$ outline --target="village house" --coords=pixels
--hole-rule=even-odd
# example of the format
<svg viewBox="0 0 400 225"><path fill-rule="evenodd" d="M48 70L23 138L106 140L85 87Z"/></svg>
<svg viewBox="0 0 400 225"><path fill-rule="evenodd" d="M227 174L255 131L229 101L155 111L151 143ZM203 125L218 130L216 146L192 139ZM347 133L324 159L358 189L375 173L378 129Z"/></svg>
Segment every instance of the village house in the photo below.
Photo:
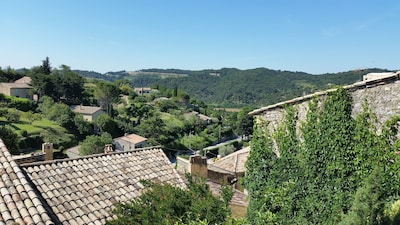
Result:
<svg viewBox="0 0 400 225"><path fill-rule="evenodd" d="M123 136L118 138L114 138L113 140L113 144L116 151L120 151L133 150L139 148L141 148L146 147L147 143L147 138L134 134L126 134Z"/></svg>
<svg viewBox="0 0 400 225"><path fill-rule="evenodd" d="M234 189L234 194L231 202L230 207L235 212L234 216L245 216L248 203L247 194L240 185L239 180L245 175L245 164L251 147L246 147L218 160L211 164L208 163L207 157L198 155L190 156L189 160L185 159L181 157L177 157L176 166L177 170L180 174L189 173L204 178L210 189L214 195L218 195L221 185L233 185Z"/></svg>
<svg viewBox="0 0 400 225"><path fill-rule="evenodd" d="M184 181L173 167L161 149L157 147L137 149L130 151L105 153L73 159L54 160L22 164L18 165L7 149L2 140L0 140L0 224L39 225L64 224L81 224L100 225L113 218L111 211L117 202L127 202L139 196L145 188L139 181L143 179L157 182L173 184L179 187L185 187Z"/></svg>
<svg viewBox="0 0 400 225"><path fill-rule="evenodd" d="M25 98L30 100L34 100L33 99L31 92L32 88L30 85L31 79L30 77L24 77L12 83L0 83L0 93L1 93L5 95L14 97Z"/></svg>
<svg viewBox="0 0 400 225"><path fill-rule="evenodd" d="M177 169L182 173L188 172L199 176L219 184L225 183L233 185L236 189L243 190L240 186L240 182L237 182L245 175L245 165L250 151L250 147L246 147L224 157L220 158L216 158L212 164L206 157L200 156L191 156L189 160L179 157L177 157Z"/></svg>
<svg viewBox="0 0 400 225"><path fill-rule="evenodd" d="M134 88L135 93L137 93L139 95L150 94L152 90L150 87L136 87L138 88Z"/></svg>
<svg viewBox="0 0 400 225"><path fill-rule="evenodd" d="M246 147L242 149L216 160L213 164L208 164L208 179L218 183L223 182L232 184L238 189L243 190L240 184L239 180L243 178L245 174L245 169L246 171L245 165L250 151L250 147Z"/></svg>
<svg viewBox="0 0 400 225"><path fill-rule="evenodd" d="M101 107L92 106L74 105L69 107L71 108L71 110L76 113L81 114L85 120L90 122L95 121L96 121L99 116L106 113L107 112L103 111Z"/></svg>

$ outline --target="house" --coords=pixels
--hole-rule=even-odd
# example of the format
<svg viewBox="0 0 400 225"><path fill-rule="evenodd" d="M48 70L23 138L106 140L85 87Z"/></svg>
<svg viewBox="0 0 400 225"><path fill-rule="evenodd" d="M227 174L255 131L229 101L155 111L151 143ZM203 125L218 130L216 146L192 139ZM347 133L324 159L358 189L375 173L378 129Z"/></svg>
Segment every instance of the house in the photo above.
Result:
<svg viewBox="0 0 400 225"><path fill-rule="evenodd" d="M124 136L117 138L113 139L113 144L115 148L115 150L119 151L134 150L134 149L146 147L147 143L147 138L134 134L125 134Z"/></svg>
<svg viewBox="0 0 400 225"><path fill-rule="evenodd" d="M105 224L107 220L112 219L114 215L110 213L116 202L127 202L139 196L145 188L139 181L144 180L173 184L179 187L185 187L184 181L173 167L161 149L156 147L139 149L121 152L113 152L106 154L100 154L74 159L55 160L17 165L1 139L0 140L0 224L41 225L60 224L88 224L92 225Z"/></svg>
<svg viewBox="0 0 400 225"><path fill-rule="evenodd" d="M213 195L218 196L222 184L232 184L235 188L233 197L229 207L232 209L233 216L245 216L246 214L248 204L247 193L240 187L239 180L244 176L245 170L245 164L251 147L247 147L220 159L212 164L208 164L206 157L197 155L191 156L189 160L179 157L177 157L176 167L179 174L190 173L196 175L205 179Z"/></svg>
<svg viewBox="0 0 400 225"><path fill-rule="evenodd" d="M137 93L139 95L150 94L152 90L151 88L147 87L136 87L138 88L134 88L135 93Z"/></svg>
<svg viewBox="0 0 400 225"><path fill-rule="evenodd" d="M74 105L69 107L71 108L71 110L76 113L83 115L84 119L90 122L95 121L96 121L99 116L106 113L106 112L103 111L101 107L92 106Z"/></svg>
<svg viewBox="0 0 400 225"><path fill-rule="evenodd" d="M239 180L244 176L246 170L245 165L250 151L250 147L246 147L222 158L218 159L212 164L208 165L208 179L218 183L223 182L234 184L236 189L241 189Z"/></svg>
<svg viewBox="0 0 400 225"><path fill-rule="evenodd" d="M31 100L33 99L31 92L32 87L30 86L31 78L29 77L24 77L12 83L0 83L0 93L10 96L15 97L25 98Z"/></svg>
<svg viewBox="0 0 400 225"><path fill-rule="evenodd" d="M244 176L245 172L245 165L250 151L250 147L246 147L222 158L218 159L213 163L209 163L206 157L198 156L191 156L189 160L179 157L177 157L177 170L183 173L187 172L189 173L196 174L199 176L217 183L228 183L234 185L236 189L242 190L239 180Z"/></svg>

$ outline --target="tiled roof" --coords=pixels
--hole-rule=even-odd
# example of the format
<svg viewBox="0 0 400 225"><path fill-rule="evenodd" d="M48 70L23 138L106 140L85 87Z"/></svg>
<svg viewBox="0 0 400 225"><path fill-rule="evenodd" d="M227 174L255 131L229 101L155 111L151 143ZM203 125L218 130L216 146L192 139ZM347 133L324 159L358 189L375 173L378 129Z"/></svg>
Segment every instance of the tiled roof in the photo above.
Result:
<svg viewBox="0 0 400 225"><path fill-rule="evenodd" d="M25 89L32 88L29 84L25 83L1 83L1 85L11 88L16 88Z"/></svg>
<svg viewBox="0 0 400 225"><path fill-rule="evenodd" d="M139 196L144 187L139 181L142 180L151 180L155 182L169 183L178 185L183 187L184 183L172 166L162 150L157 148L148 148L146 149L97 155L71 160L54 161L50 163L44 163L26 164L22 166L49 206L62 224L104 224L107 219L111 218L110 211L115 203L120 202L126 202Z"/></svg>
<svg viewBox="0 0 400 225"><path fill-rule="evenodd" d="M139 143L146 141L147 141L147 138L134 134L129 134L131 135L128 135L113 139L116 140L121 139L129 142L132 143L136 144Z"/></svg>
<svg viewBox="0 0 400 225"><path fill-rule="evenodd" d="M84 114L88 114L90 115L100 110L102 110L101 107L91 106L75 105L71 106L70 105L71 110L76 113Z"/></svg>
<svg viewBox="0 0 400 225"><path fill-rule="evenodd" d="M30 77L26 76L23 77L15 81L14 83L23 83L30 84L32 80Z"/></svg>
<svg viewBox="0 0 400 225"><path fill-rule="evenodd" d="M213 164L209 165L209 169L211 170L220 171L225 171L228 173L241 173L245 172L245 165L250 149L250 147L246 147L233 153L218 160Z"/></svg>
<svg viewBox="0 0 400 225"><path fill-rule="evenodd" d="M173 167L161 149L157 148L146 148L129 151L95 155L74 159L70 159L24 164L18 167L1 141L0 162L0 189L1 193L0 204L0 225L16 222L20 224L103 224L112 217L110 212L114 204L118 202L126 202L139 196L145 187L138 181L143 180L151 180L155 182L170 183L181 187L185 186L184 182Z"/></svg>
<svg viewBox="0 0 400 225"><path fill-rule="evenodd" d="M28 224L54 224L48 214L45 206L40 199L40 195L33 189L26 178L24 173L15 162L1 139L0 140L0 190L1 194L0 201L0 224L17 224L21 225Z"/></svg>

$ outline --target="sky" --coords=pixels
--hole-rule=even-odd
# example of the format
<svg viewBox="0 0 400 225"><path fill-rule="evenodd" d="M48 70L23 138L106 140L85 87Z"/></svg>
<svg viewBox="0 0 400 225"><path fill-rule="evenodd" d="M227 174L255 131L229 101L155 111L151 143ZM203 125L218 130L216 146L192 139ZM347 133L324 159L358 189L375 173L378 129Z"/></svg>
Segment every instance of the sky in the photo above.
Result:
<svg viewBox="0 0 400 225"><path fill-rule="evenodd" d="M103 73L110 71L133 71L152 68L168 69L169 68L194 70L227 68L250 69L262 67L276 70L299 71L314 74L332 73L369 68L379 68L393 70L400 70L400 1L395 0L224 0L57 0L0 0L0 67L29 68L40 65L45 58L49 57L51 66L57 68L64 64L74 69L88 70Z"/></svg>

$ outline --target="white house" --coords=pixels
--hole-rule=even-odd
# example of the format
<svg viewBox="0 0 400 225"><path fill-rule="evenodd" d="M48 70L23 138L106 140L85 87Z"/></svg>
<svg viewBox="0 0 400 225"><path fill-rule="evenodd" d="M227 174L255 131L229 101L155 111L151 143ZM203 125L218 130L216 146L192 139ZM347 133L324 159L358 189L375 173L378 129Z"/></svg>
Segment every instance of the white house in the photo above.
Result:
<svg viewBox="0 0 400 225"><path fill-rule="evenodd" d="M134 150L134 149L146 147L147 143L147 138L134 134L125 134L124 136L117 138L113 139L113 143L116 151L123 151Z"/></svg>

